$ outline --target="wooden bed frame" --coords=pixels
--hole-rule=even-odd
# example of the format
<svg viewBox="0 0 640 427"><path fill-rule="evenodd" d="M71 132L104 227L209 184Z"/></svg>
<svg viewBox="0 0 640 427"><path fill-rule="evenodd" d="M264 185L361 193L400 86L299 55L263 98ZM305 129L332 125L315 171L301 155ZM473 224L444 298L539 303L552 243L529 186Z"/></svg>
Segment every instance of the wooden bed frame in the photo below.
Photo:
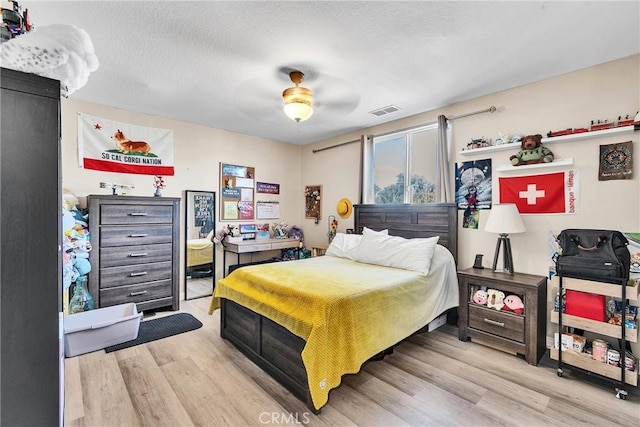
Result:
<svg viewBox="0 0 640 427"><path fill-rule="evenodd" d="M221 299L221 336L230 342L251 360L272 376L293 394L305 402L311 411L319 413L314 407L309 392L306 372L301 355L306 342L301 338L296 336L280 325L230 300ZM440 236L439 243L449 249L457 262L457 206L453 204L426 204L422 205L354 205L356 233L361 233L364 226L376 230L389 229L389 234L409 238L423 238ZM392 348L380 353L378 359L392 352Z"/></svg>

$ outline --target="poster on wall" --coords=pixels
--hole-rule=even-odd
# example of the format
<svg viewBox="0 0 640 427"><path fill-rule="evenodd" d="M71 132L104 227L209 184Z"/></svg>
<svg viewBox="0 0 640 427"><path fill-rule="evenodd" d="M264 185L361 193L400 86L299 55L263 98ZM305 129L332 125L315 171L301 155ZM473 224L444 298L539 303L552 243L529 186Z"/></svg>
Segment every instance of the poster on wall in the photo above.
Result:
<svg viewBox="0 0 640 427"><path fill-rule="evenodd" d="M279 208L279 202L256 202L256 219L276 219L280 217Z"/></svg>
<svg viewBox="0 0 640 427"><path fill-rule="evenodd" d="M599 181L633 179L633 145L631 140L627 142L612 144L600 145L599 173L598 178Z"/></svg>
<svg viewBox="0 0 640 427"><path fill-rule="evenodd" d="M580 195L579 174L577 169L551 173L499 178L499 203L515 203L521 214L574 214L579 212L580 202Z"/></svg>
<svg viewBox="0 0 640 427"><path fill-rule="evenodd" d="M79 113L78 118L78 152L79 166L88 169L110 172L164 176L174 176L173 141L173 131L164 129L137 126Z"/></svg>
<svg viewBox="0 0 640 427"><path fill-rule="evenodd" d="M463 221L463 228L477 229L479 224L479 209L491 209L492 193L492 186L491 182L492 178L491 159L464 162L460 164L456 164L456 177L455 181L456 191L456 203L459 210L464 210Z"/></svg>
<svg viewBox="0 0 640 427"><path fill-rule="evenodd" d="M261 182L257 182L256 185L256 193L275 194L280 194L280 184L272 183Z"/></svg>
<svg viewBox="0 0 640 427"><path fill-rule="evenodd" d="M213 228L213 220L212 216L213 212L213 194L197 194L193 196L193 206L194 224L196 227L200 227L199 236L201 238L205 237Z"/></svg>
<svg viewBox="0 0 640 427"><path fill-rule="evenodd" d="M251 167L222 163L221 161L220 166L220 190L221 204L220 220L250 220L254 219L254 201L255 179L255 169Z"/></svg>

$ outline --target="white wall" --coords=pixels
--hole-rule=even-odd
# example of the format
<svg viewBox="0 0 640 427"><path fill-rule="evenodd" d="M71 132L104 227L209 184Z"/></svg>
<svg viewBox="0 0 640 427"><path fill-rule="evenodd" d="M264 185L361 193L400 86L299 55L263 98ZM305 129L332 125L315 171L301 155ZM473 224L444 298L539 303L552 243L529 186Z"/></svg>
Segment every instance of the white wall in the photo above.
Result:
<svg viewBox="0 0 640 427"><path fill-rule="evenodd" d="M325 198L322 216L335 215L337 201L348 196L355 204L358 200L360 144L354 143L316 153L312 150L358 139L361 134L380 134L435 121L440 114L454 116L486 109L493 105L499 110L493 114L485 113L453 121L453 137L452 160L458 162L491 158L493 163L493 202L498 203L497 177L518 175L494 172L496 165L509 163L508 158L519 150L494 152L487 155L462 156L458 153L472 138L485 137L495 139L499 132L546 135L547 131L575 127L588 127L592 119L615 119L620 115L635 114L640 106L640 55L630 57L461 103L303 147L302 162L302 178L305 183L324 184ZM640 231L639 131L621 136L552 144L548 145L557 158L575 158L573 167L580 170L581 211L574 215L523 215L527 233L511 235L515 271L545 276L548 272L549 262L547 239L549 230L561 230L565 228L595 228ZM462 211L459 211L459 268L464 269L473 266L475 254L484 254L484 267L492 266L497 236L483 231L489 211L481 211L479 230L462 229ZM598 181L599 145L629 141L634 141L634 178L629 180ZM311 229L308 240L315 243L326 243L326 223ZM353 216L346 220L340 220L339 231L353 227ZM526 170L521 174L552 172L563 168ZM547 336L552 335L558 326L547 323ZM548 286L548 307L553 297L551 286ZM637 355L640 346L634 344L632 348Z"/></svg>
<svg viewBox="0 0 640 427"><path fill-rule="evenodd" d="M323 218L335 213L336 203L343 197L350 197L355 204L358 200L360 144L354 143L316 153L312 150L357 139L364 133L379 134L435 121L439 114L453 116L497 106L498 112L481 114L452 121L453 137L452 161L459 162L492 158L494 171L493 202L497 204L497 176L515 176L519 173L498 173L494 166L509 163L508 157L519 150L494 152L483 155L462 156L458 153L472 138L485 137L495 139L500 131L506 130L510 133L533 134L572 127L588 127L591 119L613 119L622 114L636 114L640 104L640 57L638 55L476 99L303 147L302 162L302 178L304 183L323 184L324 193ZM581 190L581 209L577 215L524 215L526 233L511 236L514 262L517 271L545 275L548 269L547 252L547 234L549 230L568 228L608 228L626 231L640 230L639 201L640 191L637 166L639 160L638 131L621 137L599 138L575 142L548 144L557 158L574 158L574 167L580 170ZM628 141L635 141L634 161L636 165L634 180L597 181L599 145ZM489 211L481 211L479 230L462 229L461 211L459 223L459 268L471 267L476 253L485 253L485 265L491 266L497 235L482 231ZM315 243L326 243L326 224L313 228L307 239ZM339 232L353 226L353 217L339 221ZM536 171L529 170L521 174L562 170L549 168Z"/></svg>
<svg viewBox="0 0 640 427"><path fill-rule="evenodd" d="M62 101L62 141L63 186L81 197L94 193L103 194L109 190L98 188L100 180L134 185L131 195L153 195L152 177L89 171L77 167L77 112L84 113L137 125L173 129L176 176L166 178L165 196L180 197L185 189L219 191L219 161L256 167L256 180L281 184L281 194L270 199L281 201L281 220L303 228L307 247L327 243L328 215L336 215L340 231L353 227L353 216L345 220L337 216L336 207L338 201L345 196L357 203L359 195L359 174L360 144L355 143L315 153L311 150L359 139L361 134L379 134L435 121L439 114L455 116L496 106L499 111L460 119L453 122L452 161L458 162L491 158L494 166L494 203L497 203L497 176L506 176L495 171L495 165L508 163L508 157L518 150L494 152L487 155L462 156L458 153L471 139L483 136L495 139L499 132L534 134L571 127L587 127L592 119L613 119L622 114L636 114L640 105L640 55L630 57L421 114L302 147L291 145L133 112L69 99ZM639 131L622 137L602 138L548 145L558 158L574 157L574 167L580 170L581 188L581 209L577 215L524 216L527 233L511 236L515 268L519 272L547 275L548 266L547 231L568 228L608 228L626 231L640 231L640 187L638 178L639 150ZM599 145L620 142L634 140L634 179L622 181L597 181ZM462 212L459 218L459 269L471 267L476 253L485 254L484 265L491 266L497 235L482 231L489 211L481 211L479 230L462 229ZM312 219L304 219L304 185L323 185L322 219L317 226ZM219 250L217 278L221 277L221 255ZM554 330L549 324L548 333Z"/></svg>
<svg viewBox="0 0 640 427"><path fill-rule="evenodd" d="M215 191L219 203L219 162L255 167L256 181L280 184L280 195L255 194L256 200L271 200L280 202L281 221L285 221L290 225L299 224L303 211L300 162L302 149L297 146L202 126L71 99L62 99L62 185L78 196L81 207L85 207L86 196L90 194L111 194L111 190L98 188L101 181L133 185L134 189L125 192L130 195L153 196L153 176L115 173L88 170L78 167L77 142L77 113L83 113L107 119L135 125L153 127L173 130L175 175L164 178L166 187L162 192L165 197L183 197L183 190ZM222 251L218 247L217 256L217 277L222 278ZM216 229L220 229L219 217L219 205L216 211ZM181 266L183 257L184 236L181 235ZM256 220L255 222L273 222L277 220ZM181 230L184 230L184 218L181 218ZM274 252L260 255L275 256ZM185 210L182 203L181 214Z"/></svg>

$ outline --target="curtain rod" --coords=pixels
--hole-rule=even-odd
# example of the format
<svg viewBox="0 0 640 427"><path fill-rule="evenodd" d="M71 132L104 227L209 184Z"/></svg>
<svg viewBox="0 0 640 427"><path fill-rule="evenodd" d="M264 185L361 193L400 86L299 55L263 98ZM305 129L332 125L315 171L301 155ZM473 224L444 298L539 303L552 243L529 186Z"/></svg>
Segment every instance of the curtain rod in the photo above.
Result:
<svg viewBox="0 0 640 427"><path fill-rule="evenodd" d="M356 142L360 142L360 139L356 139L356 140L349 141L326 147L312 150L312 153L314 153L330 149L339 147L345 145L351 144Z"/></svg>
<svg viewBox="0 0 640 427"><path fill-rule="evenodd" d="M497 110L495 106L488 107L489 108L468 113L456 116L445 117L449 120L454 120L488 112L493 113ZM374 135L374 138L384 136L395 133L412 130L420 127L432 125L437 123L437 121L430 122L420 125L384 133L382 134ZM331 149L357 142L360 142L360 138L355 140L349 141L326 147L312 150L312 153L315 153L330 149Z"/></svg>

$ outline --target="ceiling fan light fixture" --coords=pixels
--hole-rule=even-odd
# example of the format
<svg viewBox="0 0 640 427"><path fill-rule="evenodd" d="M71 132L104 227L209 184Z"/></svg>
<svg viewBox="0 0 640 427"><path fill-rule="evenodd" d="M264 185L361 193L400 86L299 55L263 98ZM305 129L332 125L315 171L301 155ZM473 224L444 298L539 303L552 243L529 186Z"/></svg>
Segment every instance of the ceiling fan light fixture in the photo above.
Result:
<svg viewBox="0 0 640 427"><path fill-rule="evenodd" d="M311 117L313 113L313 96L312 91L304 87L299 86L304 77L304 73L297 71L291 71L290 77L295 86L285 89L283 93L284 109L285 114L291 119L297 122L305 121Z"/></svg>

